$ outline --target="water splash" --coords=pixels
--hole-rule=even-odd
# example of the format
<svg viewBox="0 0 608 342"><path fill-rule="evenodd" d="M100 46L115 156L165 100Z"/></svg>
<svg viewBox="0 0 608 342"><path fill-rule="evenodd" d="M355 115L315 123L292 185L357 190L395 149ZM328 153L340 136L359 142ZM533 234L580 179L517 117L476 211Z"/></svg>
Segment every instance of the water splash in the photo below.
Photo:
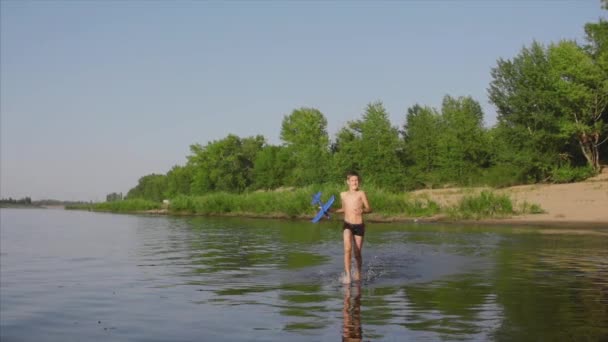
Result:
<svg viewBox="0 0 608 342"><path fill-rule="evenodd" d="M383 262L378 256L374 256L367 264L366 268L367 270L363 272L362 278L366 283L370 283L375 281L380 278L387 273Z"/></svg>

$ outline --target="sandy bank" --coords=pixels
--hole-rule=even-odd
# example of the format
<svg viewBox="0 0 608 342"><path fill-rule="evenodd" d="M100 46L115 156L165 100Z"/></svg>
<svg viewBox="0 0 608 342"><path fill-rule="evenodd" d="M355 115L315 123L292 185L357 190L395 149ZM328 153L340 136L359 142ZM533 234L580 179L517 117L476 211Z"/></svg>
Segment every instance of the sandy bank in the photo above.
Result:
<svg viewBox="0 0 608 342"><path fill-rule="evenodd" d="M608 228L608 168L604 168L603 172L599 175L582 182L566 184L541 184L517 186L493 191L508 194L518 206L526 202L540 205L545 212L541 214L530 214L501 219L493 219L477 221L487 223L503 223L553 225L568 226L588 226ZM464 195L481 192L483 188L464 189L460 188L452 188L448 189L422 190L414 192L415 196L427 197L443 205L456 204Z"/></svg>

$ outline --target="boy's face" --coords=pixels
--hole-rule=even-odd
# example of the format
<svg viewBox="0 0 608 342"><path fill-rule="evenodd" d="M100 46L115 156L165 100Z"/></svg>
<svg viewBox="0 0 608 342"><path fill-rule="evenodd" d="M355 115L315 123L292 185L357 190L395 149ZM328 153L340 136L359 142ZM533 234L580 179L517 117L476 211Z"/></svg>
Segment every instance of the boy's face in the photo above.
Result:
<svg viewBox="0 0 608 342"><path fill-rule="evenodd" d="M347 184L350 190L358 190L359 184L359 180L358 176L356 176L352 175L347 178Z"/></svg>

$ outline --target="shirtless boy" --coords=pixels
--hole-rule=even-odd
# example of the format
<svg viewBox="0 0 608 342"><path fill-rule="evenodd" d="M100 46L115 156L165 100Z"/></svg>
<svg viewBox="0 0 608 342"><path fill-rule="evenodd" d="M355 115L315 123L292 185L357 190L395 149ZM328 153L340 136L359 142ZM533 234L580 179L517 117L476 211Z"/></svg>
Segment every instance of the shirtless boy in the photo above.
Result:
<svg viewBox="0 0 608 342"><path fill-rule="evenodd" d="M370 213L371 209L365 192L359 190L359 186L360 176L355 172L348 172L346 182L348 186L348 191L340 193L342 207L336 210L337 213L344 213L343 235L344 247L344 267L345 273L343 279L343 283L350 283L352 280L359 281L361 276L362 260L362 250L365 231L365 225L363 221L363 213ZM353 239L354 241L354 254L356 262L356 269L353 277L351 279L351 258L353 247Z"/></svg>

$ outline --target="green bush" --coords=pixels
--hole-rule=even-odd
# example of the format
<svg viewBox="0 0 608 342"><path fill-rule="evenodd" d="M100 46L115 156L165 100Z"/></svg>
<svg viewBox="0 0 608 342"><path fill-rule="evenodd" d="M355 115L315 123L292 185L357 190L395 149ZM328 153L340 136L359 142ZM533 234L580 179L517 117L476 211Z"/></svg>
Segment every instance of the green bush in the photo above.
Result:
<svg viewBox="0 0 608 342"><path fill-rule="evenodd" d="M497 165L485 170L483 174L478 183L478 185L486 185L492 187L500 188L512 186L524 183L526 182L521 182L524 178L522 170L513 165L505 164L500 164L502 165Z"/></svg>
<svg viewBox="0 0 608 342"><path fill-rule="evenodd" d="M294 189L284 189L273 191L259 191L237 194L221 192L198 196L185 196L181 195L171 200L170 212L187 212L205 215L218 215L230 213L238 214L283 215L288 217L313 216L319 209L311 204L311 199L314 194L321 191L322 195L321 201L326 202L332 195L336 198L333 208L340 207L340 192L345 190L345 186L340 186L336 184L324 184ZM370 204L379 215L431 216L440 212L439 204L427 199L412 199L407 195L386 191L369 185L366 190Z"/></svg>
<svg viewBox="0 0 608 342"><path fill-rule="evenodd" d="M170 208L172 211L179 212L194 212L194 205L193 196L179 195L177 197L173 198L170 202Z"/></svg>
<svg viewBox="0 0 608 342"><path fill-rule="evenodd" d="M524 201L522 205L521 206L521 212L519 213L526 214L540 214L545 212L540 205L536 204L532 204Z"/></svg>
<svg viewBox="0 0 608 342"><path fill-rule="evenodd" d="M69 208L72 209L84 209L96 211L121 212L134 212L150 210L159 209L161 208L161 204L153 201L141 199L132 199L128 200L116 201L108 202L94 203L86 206L86 208Z"/></svg>
<svg viewBox="0 0 608 342"><path fill-rule="evenodd" d="M595 175L595 171L591 167L587 166L581 167L563 166L553 169L551 172L551 178L552 182L557 183L568 183L581 181L594 175Z"/></svg>
<svg viewBox="0 0 608 342"><path fill-rule="evenodd" d="M515 214L513 207L513 204L509 196L505 195L498 195L488 191L483 191L478 195L464 196L457 205L447 210L448 215L454 218L471 219L479 219L486 218L503 217Z"/></svg>
<svg viewBox="0 0 608 342"><path fill-rule="evenodd" d="M374 188L367 191L368 199L375 212L384 215L402 215L414 217L431 216L439 213L440 209L437 203L428 199L411 199L408 194L387 192L387 191L378 188Z"/></svg>
<svg viewBox="0 0 608 342"><path fill-rule="evenodd" d="M67 205L65 207L66 210L92 210L95 204L91 203L81 203L77 204L73 204Z"/></svg>

